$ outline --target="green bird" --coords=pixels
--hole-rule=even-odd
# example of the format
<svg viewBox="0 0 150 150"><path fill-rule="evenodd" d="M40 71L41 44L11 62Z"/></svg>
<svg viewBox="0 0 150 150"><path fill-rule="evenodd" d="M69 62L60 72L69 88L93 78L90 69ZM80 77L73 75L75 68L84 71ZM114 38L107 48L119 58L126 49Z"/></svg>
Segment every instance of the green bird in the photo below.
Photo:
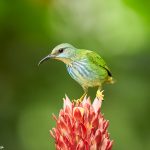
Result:
<svg viewBox="0 0 150 150"><path fill-rule="evenodd" d="M87 94L89 86L90 87L98 87L97 96L98 97L102 96L102 94L100 91L102 88L102 84L105 83L113 83L112 72L111 74L110 70L103 59L102 59L100 55L95 52L90 50L80 49L76 48L70 44L66 43L64 43L55 47L49 55L45 57L40 61L38 65L39 65L46 60L50 59L50 58L58 60L63 62L66 64L67 70L71 77L80 84L84 91L84 93L80 99L78 100L81 101L82 101L85 95Z"/></svg>

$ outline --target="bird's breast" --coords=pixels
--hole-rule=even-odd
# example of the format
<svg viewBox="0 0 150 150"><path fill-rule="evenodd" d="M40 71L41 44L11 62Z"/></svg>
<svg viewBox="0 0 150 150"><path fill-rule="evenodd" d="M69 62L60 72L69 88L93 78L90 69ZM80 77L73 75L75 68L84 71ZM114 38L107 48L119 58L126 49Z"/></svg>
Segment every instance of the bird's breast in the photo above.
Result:
<svg viewBox="0 0 150 150"><path fill-rule="evenodd" d="M75 61L73 62L69 65L67 65L67 69L71 77L75 80L80 84L82 85L93 86L96 84L95 81L96 83L98 79L98 75L96 74L95 73L92 69L88 63L86 59L85 60L79 61ZM93 83L94 85L92 85Z"/></svg>

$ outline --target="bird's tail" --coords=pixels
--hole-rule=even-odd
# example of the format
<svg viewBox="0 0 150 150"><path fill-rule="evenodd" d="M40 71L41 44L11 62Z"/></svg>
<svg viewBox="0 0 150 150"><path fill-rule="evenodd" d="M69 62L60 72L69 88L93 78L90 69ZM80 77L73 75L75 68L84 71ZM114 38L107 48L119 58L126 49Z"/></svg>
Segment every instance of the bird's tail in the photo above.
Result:
<svg viewBox="0 0 150 150"><path fill-rule="evenodd" d="M113 84L117 81L112 77L108 77L108 80L106 82L110 84Z"/></svg>

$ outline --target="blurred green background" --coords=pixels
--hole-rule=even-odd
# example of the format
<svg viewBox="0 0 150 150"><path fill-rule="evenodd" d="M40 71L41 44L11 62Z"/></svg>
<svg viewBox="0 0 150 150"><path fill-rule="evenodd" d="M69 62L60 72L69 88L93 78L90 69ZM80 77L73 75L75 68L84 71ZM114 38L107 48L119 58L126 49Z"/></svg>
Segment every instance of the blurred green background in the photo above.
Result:
<svg viewBox="0 0 150 150"><path fill-rule="evenodd" d="M51 116L52 113L58 114L59 110L62 106L62 98L67 94L71 99L80 97L83 92L80 86L73 80L69 76L63 63L54 61L54 60L46 62L39 68L37 66L38 61L49 53L55 45L66 42L72 44L76 47L98 51L111 69L114 77L118 81L113 85L105 85L105 100L102 107L102 111L105 115L106 119L110 120L109 133L114 142L113 150L146 150L150 149L150 85L150 40L150 1L146 0L94 0L7 0L0 0L0 146L4 146L6 150L54 150L54 141L49 134L49 130L54 127L55 123ZM89 94L93 99L96 89L91 89Z"/></svg>

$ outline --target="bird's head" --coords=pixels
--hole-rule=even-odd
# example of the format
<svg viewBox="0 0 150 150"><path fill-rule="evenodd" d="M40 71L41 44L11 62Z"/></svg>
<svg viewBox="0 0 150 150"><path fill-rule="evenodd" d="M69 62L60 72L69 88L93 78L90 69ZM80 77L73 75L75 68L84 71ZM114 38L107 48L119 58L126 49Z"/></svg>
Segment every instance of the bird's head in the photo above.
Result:
<svg viewBox="0 0 150 150"><path fill-rule="evenodd" d="M72 60L73 56L74 58L76 48L70 44L66 43L62 43L64 44L61 44L55 47L50 54L42 59L39 63L39 65L46 60L50 59L50 58L59 60L67 64L69 64Z"/></svg>

